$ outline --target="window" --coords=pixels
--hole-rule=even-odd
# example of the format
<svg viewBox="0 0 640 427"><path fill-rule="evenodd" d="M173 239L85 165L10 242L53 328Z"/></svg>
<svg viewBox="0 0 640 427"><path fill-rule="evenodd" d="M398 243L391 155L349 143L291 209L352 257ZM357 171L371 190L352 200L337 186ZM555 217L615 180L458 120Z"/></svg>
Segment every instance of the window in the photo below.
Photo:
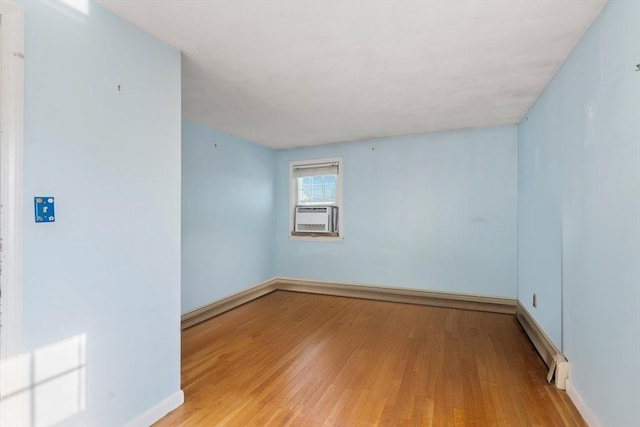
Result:
<svg viewBox="0 0 640 427"><path fill-rule="evenodd" d="M338 158L328 159L310 160L290 162L290 226L291 238L314 238L320 238L330 240L341 240L342 222L342 196L341 191L342 159Z"/></svg>

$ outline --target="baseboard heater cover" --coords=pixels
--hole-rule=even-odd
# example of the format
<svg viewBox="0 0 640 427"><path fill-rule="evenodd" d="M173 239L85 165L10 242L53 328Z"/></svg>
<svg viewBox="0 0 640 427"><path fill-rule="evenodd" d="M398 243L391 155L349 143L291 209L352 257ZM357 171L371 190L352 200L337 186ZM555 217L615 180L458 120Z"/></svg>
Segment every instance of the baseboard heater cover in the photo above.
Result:
<svg viewBox="0 0 640 427"><path fill-rule="evenodd" d="M274 286L276 279L271 279L240 292L212 302L181 314L181 329L183 330L196 325L214 317L267 294L275 290Z"/></svg>
<svg viewBox="0 0 640 427"><path fill-rule="evenodd" d="M563 354L558 353L554 355L552 362L547 375L547 382L550 383L555 376L555 386L559 389L566 390L566 382L568 378L568 362L566 358Z"/></svg>
<svg viewBox="0 0 640 427"><path fill-rule="evenodd" d="M553 343L534 319L522 304L519 301L517 305L516 317L537 351L549 369L546 380L550 383L555 378L555 386L559 389L566 390L566 384L569 374L568 360Z"/></svg>
<svg viewBox="0 0 640 427"><path fill-rule="evenodd" d="M186 329L269 293L278 290L377 300L382 301L415 304L447 308L462 309L507 314L515 314L517 301L511 298L490 297L473 295L390 287L349 284L336 282L324 282L311 280L276 277L238 293L202 306L182 314L181 329Z"/></svg>

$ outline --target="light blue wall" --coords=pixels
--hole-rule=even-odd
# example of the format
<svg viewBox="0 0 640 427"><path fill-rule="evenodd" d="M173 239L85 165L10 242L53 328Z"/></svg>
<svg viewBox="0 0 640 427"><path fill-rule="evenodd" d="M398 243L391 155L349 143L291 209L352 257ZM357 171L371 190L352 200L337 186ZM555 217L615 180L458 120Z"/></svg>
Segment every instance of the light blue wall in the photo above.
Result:
<svg viewBox="0 0 640 427"><path fill-rule="evenodd" d="M24 340L27 350L34 350L79 334L87 334L86 410L67 419L64 426L121 426L180 390L180 104L180 52L157 41L92 2L87 15L58 2L21 1L25 14L25 125L24 152ZM34 224L33 196L56 196L56 223Z"/></svg>
<svg viewBox="0 0 640 427"><path fill-rule="evenodd" d="M548 129L547 124L553 122L558 125L563 121L556 114L531 114L523 119L519 126L518 141L518 299L533 316L556 346L561 349L562 344L561 335L561 274L562 255L561 226L561 186L560 165L561 145ZM539 99L535 109L543 111L548 103L544 96ZM537 299L537 308L532 305L534 293Z"/></svg>
<svg viewBox="0 0 640 427"><path fill-rule="evenodd" d="M275 151L187 120L183 120L182 140L183 164L182 203L182 312L187 311L246 289L273 277L274 253L274 219L273 212Z"/></svg>
<svg viewBox="0 0 640 427"><path fill-rule="evenodd" d="M521 228L521 236L541 233L542 239L536 242L530 238L526 249L521 246L521 261L535 267L537 254L544 251L562 255L563 346L570 363L570 383L602 426L638 426L640 394L640 308L640 103L640 73L633 71L640 60L640 2L612 0L608 4L531 110L520 126L520 145L521 165L528 165L529 172L522 173L520 187L528 190L521 197L520 211L537 202L547 205L532 212L542 212L543 216L538 222L531 214ZM539 267L545 271L538 277L551 279L539 285L551 298L559 296L558 266L543 255ZM557 302L551 311L531 311L537 320L546 327L549 334L557 335ZM521 275L520 297L526 304L538 278L531 269ZM541 173L531 173L536 162ZM551 171L552 178L543 176L543 171Z"/></svg>
<svg viewBox="0 0 640 427"><path fill-rule="evenodd" d="M517 138L516 127L501 127L331 145L277 152L276 175L277 275L291 277L509 297L516 297L516 210L517 172L516 152ZM344 176L343 243L295 241L289 239L288 184L288 161L342 156Z"/></svg>

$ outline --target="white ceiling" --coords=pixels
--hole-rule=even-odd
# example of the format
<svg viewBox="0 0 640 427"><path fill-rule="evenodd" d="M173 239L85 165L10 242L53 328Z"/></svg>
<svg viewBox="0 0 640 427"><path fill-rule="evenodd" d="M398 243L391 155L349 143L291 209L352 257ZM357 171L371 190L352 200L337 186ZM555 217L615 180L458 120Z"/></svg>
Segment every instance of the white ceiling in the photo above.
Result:
<svg viewBox="0 0 640 427"><path fill-rule="evenodd" d="M183 117L273 148L286 148L365 139L518 123L601 9L606 0L480 0L370 1L297 1L99 0L105 7L183 52L182 74L183 96Z"/></svg>

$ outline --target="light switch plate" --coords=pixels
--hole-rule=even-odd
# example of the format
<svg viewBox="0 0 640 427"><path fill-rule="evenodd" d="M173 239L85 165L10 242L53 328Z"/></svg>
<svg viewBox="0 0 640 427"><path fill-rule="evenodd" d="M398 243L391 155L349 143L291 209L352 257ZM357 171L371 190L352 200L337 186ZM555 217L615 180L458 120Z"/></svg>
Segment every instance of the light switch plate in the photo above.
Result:
<svg viewBox="0 0 640 427"><path fill-rule="evenodd" d="M54 198L49 196L40 196L34 197L35 217L35 223L50 222L55 222L55 211Z"/></svg>

